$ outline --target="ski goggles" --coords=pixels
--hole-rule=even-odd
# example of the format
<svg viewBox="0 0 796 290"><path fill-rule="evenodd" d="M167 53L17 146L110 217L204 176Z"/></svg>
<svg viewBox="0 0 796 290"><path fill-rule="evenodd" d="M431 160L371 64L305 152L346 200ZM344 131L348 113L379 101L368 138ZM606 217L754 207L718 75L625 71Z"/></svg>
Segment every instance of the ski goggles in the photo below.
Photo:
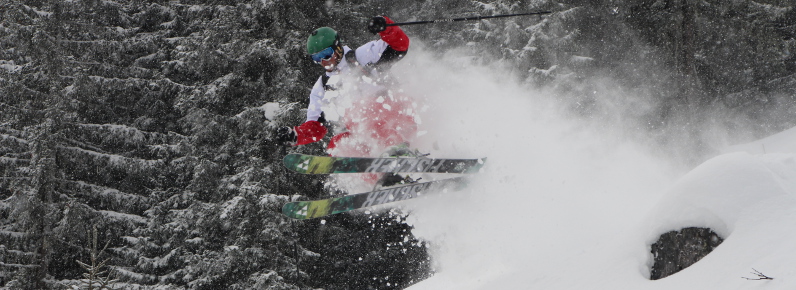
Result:
<svg viewBox="0 0 796 290"><path fill-rule="evenodd" d="M332 47L329 47L316 53L311 55L312 60L317 63L319 63L322 61L327 61L331 59L335 51Z"/></svg>

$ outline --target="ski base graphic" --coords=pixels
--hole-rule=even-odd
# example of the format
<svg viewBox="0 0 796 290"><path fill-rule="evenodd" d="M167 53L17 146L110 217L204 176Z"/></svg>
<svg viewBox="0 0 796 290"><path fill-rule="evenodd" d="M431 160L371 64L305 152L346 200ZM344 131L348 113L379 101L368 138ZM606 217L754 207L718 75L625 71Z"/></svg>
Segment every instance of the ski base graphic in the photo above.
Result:
<svg viewBox="0 0 796 290"><path fill-rule="evenodd" d="M286 168L299 173L308 174L356 173L463 173L467 174L478 173L487 158L471 159L443 159L420 157L412 157L408 158L402 157L371 158L363 157L341 157L306 155L293 153L284 157L283 163Z"/></svg>
<svg viewBox="0 0 796 290"><path fill-rule="evenodd" d="M294 219L308 219L317 218L349 211L393 202L415 198L435 193L459 190L465 187L468 179L465 177L457 177L433 181L409 184L387 188L375 191L318 200L308 201L298 201L285 204L282 209L283 214Z"/></svg>

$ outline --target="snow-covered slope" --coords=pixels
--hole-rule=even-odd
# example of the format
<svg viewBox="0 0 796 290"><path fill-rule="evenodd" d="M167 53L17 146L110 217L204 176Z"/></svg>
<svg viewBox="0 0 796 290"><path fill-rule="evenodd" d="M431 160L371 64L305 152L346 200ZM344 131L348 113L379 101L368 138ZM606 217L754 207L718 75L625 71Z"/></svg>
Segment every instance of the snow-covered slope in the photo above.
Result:
<svg viewBox="0 0 796 290"><path fill-rule="evenodd" d="M566 116L556 100L543 92L530 91L490 69L465 65L466 61L454 59L433 59L416 48L405 62L395 67L407 93L423 97L429 109L423 114L420 131L435 132L421 136L415 145L437 156L489 157L487 169L468 190L400 204L414 213L410 216L417 235L432 242L433 256L438 272L434 277L415 285L410 289L796 289L796 153L772 153L796 141L796 130L766 141L766 154L750 149L761 145L736 146L727 154L714 157L690 171L679 169L655 151L624 132L628 120L620 118L623 113L644 108L636 104L630 108L611 101L623 98L610 91L598 92L606 103L597 107L608 111L595 116L613 116L587 122ZM725 239L724 243L698 263L672 276L656 281L648 280L652 258L649 246L664 232L692 226L711 227ZM753 268L775 279L762 281L746 280Z"/></svg>
<svg viewBox="0 0 796 290"><path fill-rule="evenodd" d="M796 128L792 128L776 134L753 142L739 145L730 146L723 151L727 152L748 152L754 154L783 153L796 153Z"/></svg>

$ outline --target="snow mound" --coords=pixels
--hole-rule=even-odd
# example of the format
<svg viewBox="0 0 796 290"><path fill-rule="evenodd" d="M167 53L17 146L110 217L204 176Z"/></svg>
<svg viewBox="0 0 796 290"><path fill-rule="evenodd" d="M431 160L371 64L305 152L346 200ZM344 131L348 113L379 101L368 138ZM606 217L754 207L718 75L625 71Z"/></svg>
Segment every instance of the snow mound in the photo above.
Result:
<svg viewBox="0 0 796 290"><path fill-rule="evenodd" d="M691 226L711 228L726 240L720 246L700 261L678 273L658 281L649 281L650 285L657 289L796 289L796 280L792 279L796 271L796 201L796 154L784 154L752 155L742 152L722 155L707 161L690 172L673 186L650 214L642 228L653 229L646 243L652 243L662 233ZM743 278L759 278L751 273L755 269L775 279L763 281L751 281Z"/></svg>

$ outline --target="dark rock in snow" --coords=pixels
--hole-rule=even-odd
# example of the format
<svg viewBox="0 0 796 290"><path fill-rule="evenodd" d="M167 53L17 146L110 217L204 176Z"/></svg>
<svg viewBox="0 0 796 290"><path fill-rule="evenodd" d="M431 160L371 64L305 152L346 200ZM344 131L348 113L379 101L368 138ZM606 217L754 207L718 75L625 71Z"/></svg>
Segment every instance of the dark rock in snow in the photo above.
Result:
<svg viewBox="0 0 796 290"><path fill-rule="evenodd" d="M704 257L724 241L724 240L709 228L703 228L691 227L682 229L679 231L671 231L661 235L657 242L651 245L651 251L654 256L654 264L651 270L650 280L655 280L667 277L684 269L695 263Z"/></svg>

